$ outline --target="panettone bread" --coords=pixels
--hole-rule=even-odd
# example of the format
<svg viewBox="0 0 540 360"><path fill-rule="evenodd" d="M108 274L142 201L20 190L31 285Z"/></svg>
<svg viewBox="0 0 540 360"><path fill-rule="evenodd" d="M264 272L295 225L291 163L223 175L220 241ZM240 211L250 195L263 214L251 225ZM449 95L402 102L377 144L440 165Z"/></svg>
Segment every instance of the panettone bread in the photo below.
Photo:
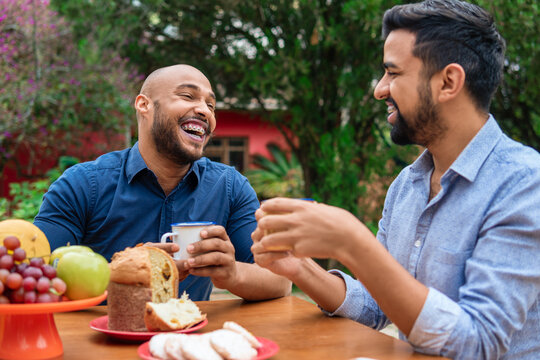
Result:
<svg viewBox="0 0 540 360"><path fill-rule="evenodd" d="M108 326L109 330L130 331L147 331L144 321L145 307L147 302L161 303L177 297L178 293L179 276L177 268L171 256L159 248L148 246L140 246L132 248L127 248L123 251L114 254L110 264L111 274L108 289Z"/></svg>
<svg viewBox="0 0 540 360"><path fill-rule="evenodd" d="M188 296L185 292L180 299L171 299L164 303L158 303L148 302L146 305L146 310L144 316L144 320L146 327L149 331L170 331L186 329L200 322L206 318L206 314L202 314L196 304L188 298Z"/></svg>

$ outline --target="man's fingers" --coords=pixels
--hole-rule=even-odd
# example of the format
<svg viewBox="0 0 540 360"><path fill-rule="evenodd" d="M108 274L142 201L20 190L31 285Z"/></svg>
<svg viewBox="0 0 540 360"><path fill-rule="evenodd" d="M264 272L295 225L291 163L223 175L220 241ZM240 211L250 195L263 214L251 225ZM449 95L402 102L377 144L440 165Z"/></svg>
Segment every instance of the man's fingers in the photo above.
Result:
<svg viewBox="0 0 540 360"><path fill-rule="evenodd" d="M171 254L176 252L180 250L179 245L175 243L158 243L148 242L143 245L145 246L150 246L154 247L159 248Z"/></svg>
<svg viewBox="0 0 540 360"><path fill-rule="evenodd" d="M220 225L212 225L214 226L210 226L203 229L200 234L202 239L215 238L219 238L226 241L230 241L229 240L228 236L224 227Z"/></svg>
<svg viewBox="0 0 540 360"><path fill-rule="evenodd" d="M195 268L205 267L220 266L218 267L225 266L230 266L235 261L234 257L229 256L221 252L209 252L187 259L187 263L190 269Z"/></svg>
<svg viewBox="0 0 540 360"><path fill-rule="evenodd" d="M294 239L290 236L290 232L284 233L280 232L276 232L264 236L261 240L257 245L261 245L264 251L274 251L279 252L290 251L294 249L294 245L295 243ZM263 250L257 249L259 251Z"/></svg>
<svg viewBox="0 0 540 360"><path fill-rule="evenodd" d="M230 241L224 241L220 238L208 238L210 239L205 239L192 244L188 245L187 250L188 253L193 255L211 252L215 252L230 253L234 254L234 247Z"/></svg>
<svg viewBox="0 0 540 360"><path fill-rule="evenodd" d="M205 277L218 278L227 276L228 272L222 267L218 266L205 266L207 267L196 268L192 268L189 270L189 274L196 276Z"/></svg>

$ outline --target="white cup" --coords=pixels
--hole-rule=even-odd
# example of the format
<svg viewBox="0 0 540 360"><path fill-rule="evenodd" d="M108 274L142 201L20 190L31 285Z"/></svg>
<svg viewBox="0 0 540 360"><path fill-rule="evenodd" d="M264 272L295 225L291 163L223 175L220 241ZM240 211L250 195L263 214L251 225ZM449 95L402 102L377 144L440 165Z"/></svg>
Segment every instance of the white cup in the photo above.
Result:
<svg viewBox="0 0 540 360"><path fill-rule="evenodd" d="M187 252L187 247L188 245L201 240L200 233L203 228L215 224L214 222L201 221L197 222L184 222L171 224L172 232L169 232L162 235L160 242L163 243L167 242L167 238L171 237L172 242L179 244L180 250L173 254L173 258L176 260L184 260L189 258L190 256Z"/></svg>

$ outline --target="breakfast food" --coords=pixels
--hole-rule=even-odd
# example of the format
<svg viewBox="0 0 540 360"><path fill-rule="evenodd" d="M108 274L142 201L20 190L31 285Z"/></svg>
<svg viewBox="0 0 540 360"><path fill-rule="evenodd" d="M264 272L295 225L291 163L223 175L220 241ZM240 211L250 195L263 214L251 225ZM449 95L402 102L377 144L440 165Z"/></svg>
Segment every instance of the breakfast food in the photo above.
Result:
<svg viewBox="0 0 540 360"><path fill-rule="evenodd" d="M195 303L189 299L188 295L184 292L180 299L170 299L164 303L156 303L150 302L146 303L146 309L144 315L144 320L146 327L149 331L171 331L185 329L190 327L200 322L206 318L206 315L201 313L199 309Z"/></svg>
<svg viewBox="0 0 540 360"><path fill-rule="evenodd" d="M257 355L257 351L244 336L234 331L226 329L221 329L210 333L210 341L211 345L224 359L245 360L253 359Z"/></svg>
<svg viewBox="0 0 540 360"><path fill-rule="evenodd" d="M165 359L169 358L174 359L181 359L183 358L176 355L181 353L179 349L182 343L182 338L188 336L184 334L170 333L165 333L158 336L154 336L150 339L149 344L149 350L153 355L155 357L161 359ZM170 338L172 340L168 346Z"/></svg>
<svg viewBox="0 0 540 360"><path fill-rule="evenodd" d="M164 360L249 360L256 358L258 353L257 349L263 345L247 330L235 322L228 321L224 324L224 328L200 335L171 334L169 333L159 334L152 337L149 343L149 352L153 357ZM226 324L229 329L224 329ZM231 327L237 330L230 330Z"/></svg>
<svg viewBox="0 0 540 360"><path fill-rule="evenodd" d="M25 251L27 258L42 257L45 263L48 263L51 251L49 242L44 233L36 226L32 223L28 221L20 219L9 219L0 221L0 240L10 236L16 237L20 242L20 247Z"/></svg>
<svg viewBox="0 0 540 360"><path fill-rule="evenodd" d="M184 341L180 349L183 356L186 360L221 360L223 359L217 351L211 346L210 336L204 333L203 335L195 336L189 339L189 341Z"/></svg>
<svg viewBox="0 0 540 360"><path fill-rule="evenodd" d="M238 333L244 337L254 348L259 348L263 345L257 340L257 338L248 331L246 329L235 322L231 321L226 321L223 326L224 330L225 329L231 330Z"/></svg>
<svg viewBox="0 0 540 360"><path fill-rule="evenodd" d="M22 244L18 237L9 234L0 241L0 304L21 303L31 304L34 303L45 303L61 301L62 294L66 291L66 284L61 278L57 277L57 272L55 268L45 262L42 257L36 257L28 258L26 251L22 248Z"/></svg>
<svg viewBox="0 0 540 360"><path fill-rule="evenodd" d="M108 290L108 328L112 330L129 331L147 331L144 319L145 311L147 302L159 303L166 302L170 299L177 298L179 278L178 271L172 257L164 251L155 247L147 246L139 246L132 248L127 248L123 251L115 253L110 264L111 275Z"/></svg>

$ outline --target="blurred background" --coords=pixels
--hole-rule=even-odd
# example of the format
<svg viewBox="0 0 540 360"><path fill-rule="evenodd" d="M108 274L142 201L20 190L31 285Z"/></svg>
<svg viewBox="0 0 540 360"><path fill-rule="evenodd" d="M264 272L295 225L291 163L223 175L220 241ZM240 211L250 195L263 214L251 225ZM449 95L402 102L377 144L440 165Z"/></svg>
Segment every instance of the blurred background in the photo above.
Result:
<svg viewBox="0 0 540 360"><path fill-rule="evenodd" d="M198 1L170 0L0 0L0 219L13 217L32 220L49 185L68 167L76 163L93 159L106 152L130 147L137 140L135 115L132 105L144 78L156 68L179 63L190 64L202 70L210 80L218 97L216 134L205 151L208 157L234 166L249 178L261 199L277 196L306 197L345 208L355 214L375 232L387 187L398 172L423 150L417 146L395 147L389 139L389 127L386 122L386 106L371 95L382 72L381 18L385 9L403 2L384 0L203 0ZM507 44L504 80L492 106L492 112L509 136L540 150L540 89L539 4L536 0L474 1L492 13Z"/></svg>

